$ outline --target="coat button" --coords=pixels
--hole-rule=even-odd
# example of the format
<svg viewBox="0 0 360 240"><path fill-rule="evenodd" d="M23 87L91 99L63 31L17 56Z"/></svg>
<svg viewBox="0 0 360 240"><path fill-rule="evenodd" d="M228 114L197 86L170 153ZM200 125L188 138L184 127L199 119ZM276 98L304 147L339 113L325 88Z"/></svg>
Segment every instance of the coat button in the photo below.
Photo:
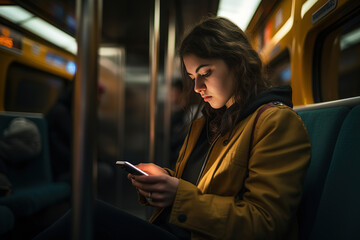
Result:
<svg viewBox="0 0 360 240"><path fill-rule="evenodd" d="M180 214L178 217L178 221L182 223L186 221L187 220L187 216L184 214Z"/></svg>
<svg viewBox="0 0 360 240"><path fill-rule="evenodd" d="M224 140L222 144L224 145L222 146L226 146L229 142L229 140Z"/></svg>

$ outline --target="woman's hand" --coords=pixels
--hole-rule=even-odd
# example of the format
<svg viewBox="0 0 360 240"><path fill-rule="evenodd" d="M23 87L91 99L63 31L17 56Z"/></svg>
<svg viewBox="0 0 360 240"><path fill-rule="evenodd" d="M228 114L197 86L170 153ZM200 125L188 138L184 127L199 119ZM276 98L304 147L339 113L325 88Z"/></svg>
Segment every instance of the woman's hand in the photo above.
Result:
<svg viewBox="0 0 360 240"><path fill-rule="evenodd" d="M160 167L152 163L141 163L135 166L137 167L143 171L149 174L150 175L160 175L164 174L169 175L167 171Z"/></svg>
<svg viewBox="0 0 360 240"><path fill-rule="evenodd" d="M145 172L149 173L149 176L144 176L128 174L128 178L132 181L133 186L135 186L140 194L146 198L150 205L157 207L166 207L172 205L173 201L174 201L179 181L177 178L169 176L168 172L156 165L151 163L147 164L142 163L136 166Z"/></svg>

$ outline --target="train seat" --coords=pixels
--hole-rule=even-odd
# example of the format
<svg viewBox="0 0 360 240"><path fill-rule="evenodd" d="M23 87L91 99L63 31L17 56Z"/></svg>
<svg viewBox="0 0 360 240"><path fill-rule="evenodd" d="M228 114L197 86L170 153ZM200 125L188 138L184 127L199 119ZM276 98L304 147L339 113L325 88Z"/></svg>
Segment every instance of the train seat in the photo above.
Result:
<svg viewBox="0 0 360 240"><path fill-rule="evenodd" d="M15 218L12 212L8 207L0 205L0 236L6 233L11 230L14 226Z"/></svg>
<svg viewBox="0 0 360 240"><path fill-rule="evenodd" d="M24 166L20 168L10 167L7 170L8 177L13 185L13 192L9 195L0 198L0 204L9 207L16 216L29 216L41 210L69 199L71 190L69 184L61 182L53 182L52 177L48 143L47 124L42 114L6 112L2 112L0 115L0 132L3 133L5 128L9 125L10 121L17 117L24 117L34 122L39 129L41 137L41 146L42 146L40 154Z"/></svg>
<svg viewBox="0 0 360 240"><path fill-rule="evenodd" d="M360 223L359 219L360 213L360 186L359 188L360 179L360 105L353 108L347 116L343 123L335 146L331 163L323 190L322 194L310 239L360 239Z"/></svg>
<svg viewBox="0 0 360 240"><path fill-rule="evenodd" d="M15 188L13 193L7 196L0 198L0 204L6 205L8 207L13 211L16 216L29 216L54 205L62 202L70 197L70 188L67 183L55 182L53 183L45 183L33 186L29 186L25 188Z"/></svg>
<svg viewBox="0 0 360 240"><path fill-rule="evenodd" d="M298 216L299 220L299 227L300 239L308 239L313 225L318 205L327 174L334 147L336 143L337 137L343 121L351 108L342 106L333 108L299 111L298 113L307 128L312 145L312 153L310 165L304 183L303 196L299 208Z"/></svg>

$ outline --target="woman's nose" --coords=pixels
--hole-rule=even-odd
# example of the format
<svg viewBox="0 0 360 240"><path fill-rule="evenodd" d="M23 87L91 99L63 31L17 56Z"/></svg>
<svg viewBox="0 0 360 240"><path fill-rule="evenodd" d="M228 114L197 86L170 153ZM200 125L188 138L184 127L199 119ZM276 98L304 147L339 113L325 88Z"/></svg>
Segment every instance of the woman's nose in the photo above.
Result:
<svg viewBox="0 0 360 240"><path fill-rule="evenodd" d="M196 93L200 93L202 91L206 90L206 86L203 79L202 80L201 76L199 76L195 78L195 81L194 90Z"/></svg>

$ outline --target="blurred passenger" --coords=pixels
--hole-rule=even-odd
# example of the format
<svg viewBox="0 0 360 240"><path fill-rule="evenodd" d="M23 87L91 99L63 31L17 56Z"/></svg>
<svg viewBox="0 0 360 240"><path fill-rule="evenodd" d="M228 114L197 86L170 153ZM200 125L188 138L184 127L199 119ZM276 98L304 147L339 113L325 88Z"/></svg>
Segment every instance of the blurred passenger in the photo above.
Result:
<svg viewBox="0 0 360 240"><path fill-rule="evenodd" d="M51 160L53 176L55 181L60 181L71 182L72 155L73 121L73 109L74 87L74 80L64 89L58 100L46 115L48 126L49 143ZM106 182L104 179L108 179L108 176L113 174L112 168L102 161L98 161L98 179L101 183ZM98 92L97 96L99 102L101 98L105 92L105 87L99 83L98 86Z"/></svg>
<svg viewBox="0 0 360 240"><path fill-rule="evenodd" d="M0 141L0 196L10 195L12 191L12 185L7 175L8 170L12 168L20 168L26 164L30 164L31 160L39 155L41 151L41 138L39 130L35 123L25 118L20 117L18 118L14 118L10 123L8 127L4 130L3 137Z"/></svg>
<svg viewBox="0 0 360 240"><path fill-rule="evenodd" d="M53 106L46 115L46 117L48 128L50 155L52 167L52 171L53 175L55 181L64 181L70 183L71 179L71 169L72 147L72 136L73 108L73 104L74 82L71 82L64 90L60 95L57 102Z"/></svg>
<svg viewBox="0 0 360 240"><path fill-rule="evenodd" d="M252 48L243 31L227 19L215 17L206 19L194 28L184 39L180 48L183 77L189 88L202 96L203 117L193 121L180 153L175 171L159 167L154 164L144 163L137 166L150 176L128 174L129 178L138 191L141 203L156 207L154 214L150 219L151 224L100 202L96 202L94 213L94 239L279 239L297 239L297 229L296 214L301 195L303 181L310 159L310 141L303 123L296 113L292 110L291 87L271 88L262 73L262 63L256 51ZM37 239L69 239L71 214L68 214Z"/></svg>

